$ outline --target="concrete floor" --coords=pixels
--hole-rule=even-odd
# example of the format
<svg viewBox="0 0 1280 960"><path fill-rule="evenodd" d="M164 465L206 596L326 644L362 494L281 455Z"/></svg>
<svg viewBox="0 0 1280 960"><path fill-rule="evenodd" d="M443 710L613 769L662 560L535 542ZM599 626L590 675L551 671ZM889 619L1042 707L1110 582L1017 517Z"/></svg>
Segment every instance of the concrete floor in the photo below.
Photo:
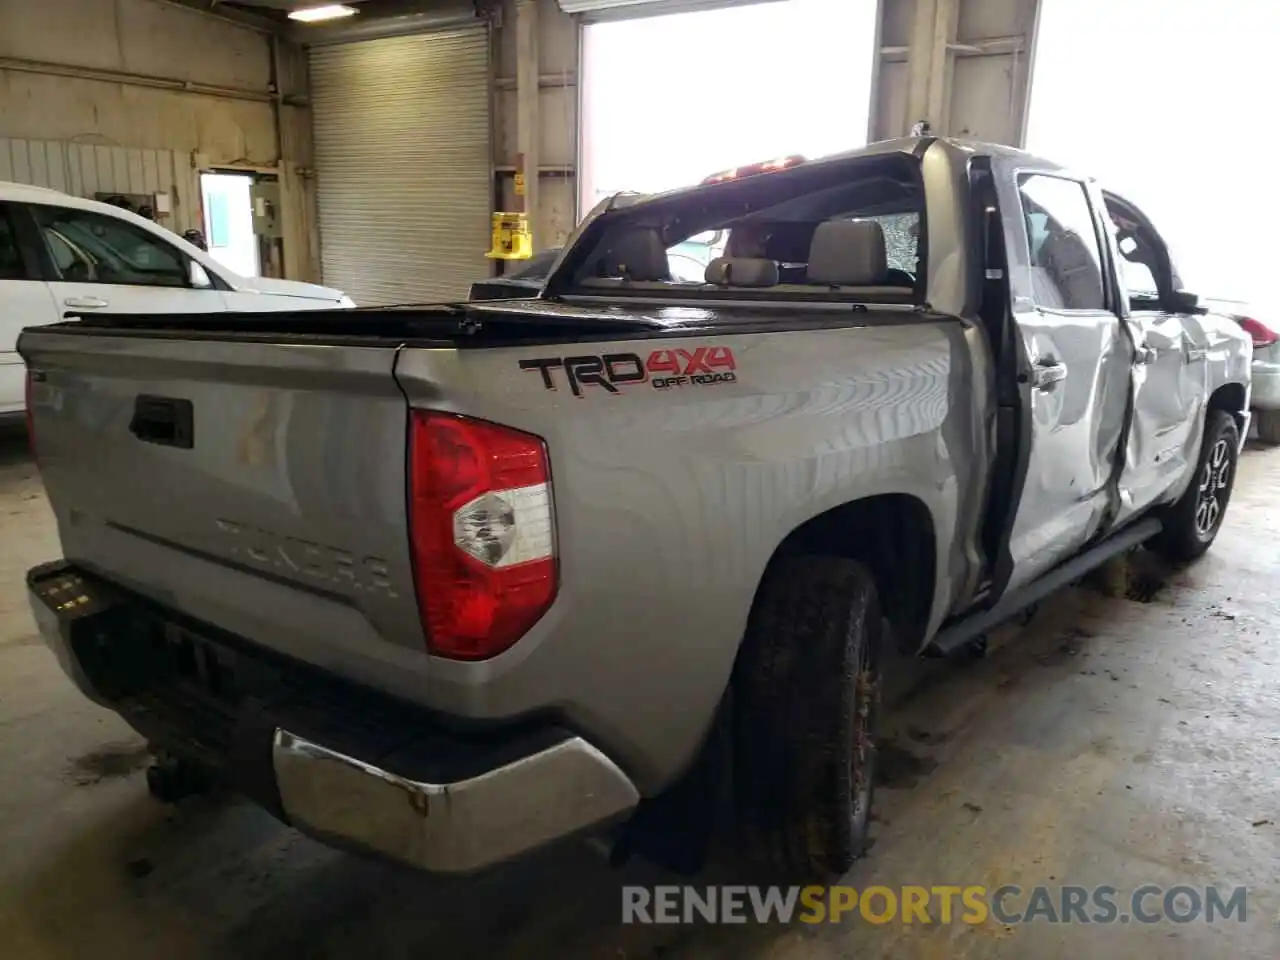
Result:
<svg viewBox="0 0 1280 960"><path fill-rule="evenodd" d="M242 801L208 798L165 809L146 794L142 743L119 720L80 698L35 635L20 584L27 566L57 556L57 538L37 474L19 443L0 443L0 945L7 960L46 958L376 958L405 957L633 958L1008 957L1273 957L1280 954L1280 663L1276 648L1280 613L1280 449L1250 451L1244 460L1226 528L1211 555L1190 569L1145 581L1150 602L1110 597L1090 587L1067 591L1045 606L1028 626L1007 632L989 658L965 667L917 666L899 674L872 854L851 872L849 884L1110 884L1127 893L1146 883L1249 886L1247 922L1136 925L871 925L859 919L823 926L620 927L620 884L674 882L642 862L614 872L582 844L476 878L442 881L331 852L303 838Z"/></svg>

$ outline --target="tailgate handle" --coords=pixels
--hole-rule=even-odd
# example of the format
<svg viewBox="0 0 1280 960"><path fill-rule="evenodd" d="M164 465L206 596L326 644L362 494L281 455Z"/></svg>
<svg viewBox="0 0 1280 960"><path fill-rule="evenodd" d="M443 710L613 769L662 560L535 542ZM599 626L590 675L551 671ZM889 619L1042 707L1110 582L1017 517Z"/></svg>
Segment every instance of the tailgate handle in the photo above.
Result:
<svg viewBox="0 0 1280 960"><path fill-rule="evenodd" d="M144 395L139 395L135 401L135 406L129 429L139 440L160 445L188 449L193 448L193 405L190 400Z"/></svg>

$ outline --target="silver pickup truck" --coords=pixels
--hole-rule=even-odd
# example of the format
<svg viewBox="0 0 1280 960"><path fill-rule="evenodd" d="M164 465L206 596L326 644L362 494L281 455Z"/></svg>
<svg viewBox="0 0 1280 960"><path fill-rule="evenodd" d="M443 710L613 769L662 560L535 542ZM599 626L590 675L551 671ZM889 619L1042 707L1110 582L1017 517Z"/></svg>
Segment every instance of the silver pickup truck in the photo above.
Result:
<svg viewBox="0 0 1280 960"><path fill-rule="evenodd" d="M877 701L886 649L945 656L1106 559L1140 545L1186 561L1207 550L1222 523L1249 414L1250 339L1233 321L1207 313L1182 289L1157 231L1133 204L1054 164L1005 148L923 137L887 142L831 158L747 167L694 188L604 202L580 224L535 298L403 309L194 316L95 315L23 333L36 454L60 532L63 559L29 572L30 603L42 632L75 684L189 768L213 772L296 828L329 842L440 872L480 869L573 834L606 833L623 849L699 848L713 794L730 796L747 850L775 868L816 878L841 874L865 848L876 758ZM673 281L666 253L683 240L715 229L729 237L701 283ZM1158 297L1128 295L1121 262L1142 263L1159 284Z"/></svg>

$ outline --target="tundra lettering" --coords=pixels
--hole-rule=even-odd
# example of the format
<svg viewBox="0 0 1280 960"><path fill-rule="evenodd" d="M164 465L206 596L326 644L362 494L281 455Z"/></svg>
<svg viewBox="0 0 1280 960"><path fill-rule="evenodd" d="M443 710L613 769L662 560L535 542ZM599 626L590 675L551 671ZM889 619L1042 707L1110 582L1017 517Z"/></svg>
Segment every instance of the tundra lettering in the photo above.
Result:
<svg viewBox="0 0 1280 960"><path fill-rule="evenodd" d="M387 561L375 557L359 558L342 549L292 537L281 537L270 532L227 519L215 519L216 529L227 536L227 553L234 557L247 559L258 565L298 573L312 580L323 581L342 591L381 593L390 598L398 596L390 580Z"/></svg>

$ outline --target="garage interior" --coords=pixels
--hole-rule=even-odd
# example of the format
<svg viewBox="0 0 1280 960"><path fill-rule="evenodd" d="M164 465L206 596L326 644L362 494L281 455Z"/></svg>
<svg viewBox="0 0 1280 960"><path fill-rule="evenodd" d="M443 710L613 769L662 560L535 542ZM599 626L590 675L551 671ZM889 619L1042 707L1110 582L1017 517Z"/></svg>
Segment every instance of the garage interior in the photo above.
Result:
<svg viewBox="0 0 1280 960"><path fill-rule="evenodd" d="M450 0L347 0L355 14L311 24L290 17L302 0L0 0L0 178L91 198L119 195L153 203L163 227L205 232L213 255L238 273L327 284L367 306L465 300L470 283L519 266L490 256L493 213L525 213L535 251L562 245L596 200L618 189L661 190L776 153L815 155L909 134L915 130L1030 148L1121 183L1204 271L1184 279L1213 297L1264 302L1271 254L1257 228L1280 217L1280 193L1205 144L1240 144L1267 119L1252 101L1280 32L1280 13L1267 4L1056 0ZM621 886L686 882L639 858L612 868L591 844L569 844L473 878L433 878L323 848L237 798L213 795L165 807L147 794L148 747L126 724L75 691L36 632L26 597L25 571L60 555L57 531L32 453L21 434L0 437L0 953L10 960L405 957L710 958L1276 956L1280 949L1280 658L1272 644L1280 619L1270 588L1280 574L1280 449L1251 440L1242 456L1229 519L1211 554L1187 570L1145 569L1068 588L992 638L986 657L962 666L909 661L895 667L873 848L843 882L856 886L1046 884L1247 886L1247 922L1130 925L1030 924L619 925ZM694 883L735 883L731 850ZM278 211L267 228L249 212L261 197ZM749 101L786 116L760 124ZM1224 247L1223 232L1252 238Z"/></svg>

